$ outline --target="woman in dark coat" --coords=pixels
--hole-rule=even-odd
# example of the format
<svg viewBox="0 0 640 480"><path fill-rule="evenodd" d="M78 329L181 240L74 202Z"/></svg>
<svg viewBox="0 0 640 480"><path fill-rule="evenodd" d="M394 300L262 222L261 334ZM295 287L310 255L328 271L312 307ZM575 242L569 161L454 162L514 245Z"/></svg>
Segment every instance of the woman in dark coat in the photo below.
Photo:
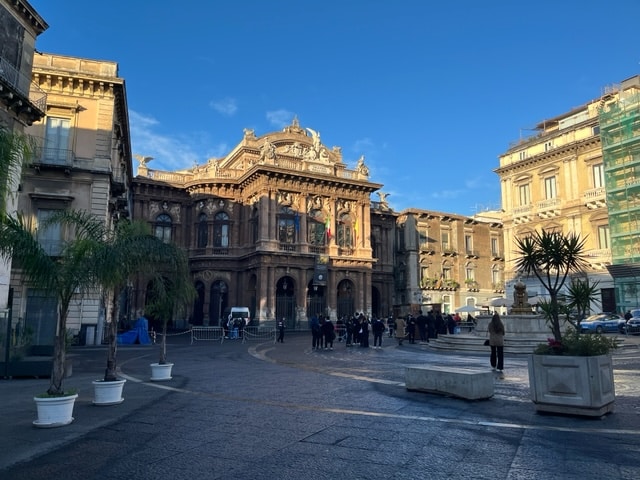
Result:
<svg viewBox="0 0 640 480"><path fill-rule="evenodd" d="M505 328L503 323L500 318L499 314L496 312L492 317L488 326L489 344L491 348L490 363L493 369L497 369L502 374L504 366L504 344Z"/></svg>

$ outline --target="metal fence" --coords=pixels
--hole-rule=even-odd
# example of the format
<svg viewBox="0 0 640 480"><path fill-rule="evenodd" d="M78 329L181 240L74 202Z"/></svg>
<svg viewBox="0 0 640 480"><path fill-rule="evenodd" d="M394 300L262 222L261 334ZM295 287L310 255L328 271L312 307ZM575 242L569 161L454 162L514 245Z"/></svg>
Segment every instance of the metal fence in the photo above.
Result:
<svg viewBox="0 0 640 480"><path fill-rule="evenodd" d="M191 345L196 341L218 341L222 343L224 339L224 330L222 327L214 326L191 326Z"/></svg>

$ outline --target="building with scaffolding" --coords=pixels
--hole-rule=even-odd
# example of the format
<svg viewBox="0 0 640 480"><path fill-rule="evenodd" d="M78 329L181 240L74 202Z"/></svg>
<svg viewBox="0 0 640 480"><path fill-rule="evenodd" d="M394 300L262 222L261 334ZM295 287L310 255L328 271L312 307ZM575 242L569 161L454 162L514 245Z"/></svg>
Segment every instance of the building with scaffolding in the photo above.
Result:
<svg viewBox="0 0 640 480"><path fill-rule="evenodd" d="M635 76L625 80L619 85L609 89L602 97L599 110L599 120L605 183L611 242L612 263L608 268L615 282L616 303L620 309L629 309L640 306L638 287L640 280L640 244L638 240L640 233L640 76Z"/></svg>

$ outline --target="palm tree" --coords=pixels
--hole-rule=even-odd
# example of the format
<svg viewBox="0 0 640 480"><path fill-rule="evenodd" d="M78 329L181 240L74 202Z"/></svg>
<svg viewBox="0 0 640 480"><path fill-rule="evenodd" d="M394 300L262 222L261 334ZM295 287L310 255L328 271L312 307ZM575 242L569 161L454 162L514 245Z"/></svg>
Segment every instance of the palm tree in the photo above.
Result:
<svg viewBox="0 0 640 480"><path fill-rule="evenodd" d="M516 271L524 275L536 277L548 293L550 298L548 309L553 336L557 342L561 342L562 336L560 325L558 295L570 274L585 270L588 264L584 253L585 240L573 233L566 235L557 231L543 230L522 238L516 238L515 267Z"/></svg>
<svg viewBox="0 0 640 480"><path fill-rule="evenodd" d="M116 362L117 348L117 334L118 314L121 310L120 293L136 275L155 278L163 273L172 275L180 269L180 273L189 272L183 252L173 245L164 242L152 234L148 223L140 221L119 220L115 225L109 225L98 217L82 211L62 211L52 217L52 219L66 225L70 225L82 233L90 244L91 265L97 285L101 287L105 304L109 298L112 303L108 337L109 346L104 381L117 381L117 366Z"/></svg>
<svg viewBox="0 0 640 480"><path fill-rule="evenodd" d="M64 243L59 254L54 257L42 247L38 240L37 230L29 227L21 215L13 216L6 215L0 218L0 258L13 258L30 287L52 293L57 299L57 322L54 343L53 362L50 383L47 393L52 396L64 395L63 384L65 372L66 326L70 303L74 295L88 292L95 286L95 279L90 263L90 254L92 243L80 232L69 232L71 240ZM40 228L46 228L49 223L45 222Z"/></svg>
<svg viewBox="0 0 640 480"><path fill-rule="evenodd" d="M173 315L183 313L196 296L196 291L190 278L187 257L184 251L175 246L168 244L175 252L167 258L171 260L157 265L157 272L150 281L150 289L144 311L161 321L162 327L162 335L160 356L158 364L167 364L166 349L167 325Z"/></svg>
<svg viewBox="0 0 640 480"><path fill-rule="evenodd" d="M33 149L33 145L29 137L0 126L0 216L4 216L7 212L9 196L17 189L17 183L22 172L23 162L31 157Z"/></svg>
<svg viewBox="0 0 640 480"><path fill-rule="evenodd" d="M575 311L578 316L574 325L577 332L580 332L580 323L587 315L591 310L591 304L598 301L599 283L598 281L591 283L588 278L586 280L576 279L572 279L567 288L566 298L568 311Z"/></svg>

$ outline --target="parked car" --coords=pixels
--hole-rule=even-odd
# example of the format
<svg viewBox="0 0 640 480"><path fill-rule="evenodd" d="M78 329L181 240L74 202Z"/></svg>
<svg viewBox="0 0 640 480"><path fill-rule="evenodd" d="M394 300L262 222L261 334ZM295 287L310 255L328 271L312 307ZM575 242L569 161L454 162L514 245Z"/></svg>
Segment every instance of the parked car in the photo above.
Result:
<svg viewBox="0 0 640 480"><path fill-rule="evenodd" d="M623 327L623 333L627 334L636 335L640 335L640 317L631 317L633 318L629 319Z"/></svg>
<svg viewBox="0 0 640 480"><path fill-rule="evenodd" d="M589 316L580 323L581 333L595 333L616 332L620 332L624 333L624 329L626 322L623 316L616 314L603 313Z"/></svg>

